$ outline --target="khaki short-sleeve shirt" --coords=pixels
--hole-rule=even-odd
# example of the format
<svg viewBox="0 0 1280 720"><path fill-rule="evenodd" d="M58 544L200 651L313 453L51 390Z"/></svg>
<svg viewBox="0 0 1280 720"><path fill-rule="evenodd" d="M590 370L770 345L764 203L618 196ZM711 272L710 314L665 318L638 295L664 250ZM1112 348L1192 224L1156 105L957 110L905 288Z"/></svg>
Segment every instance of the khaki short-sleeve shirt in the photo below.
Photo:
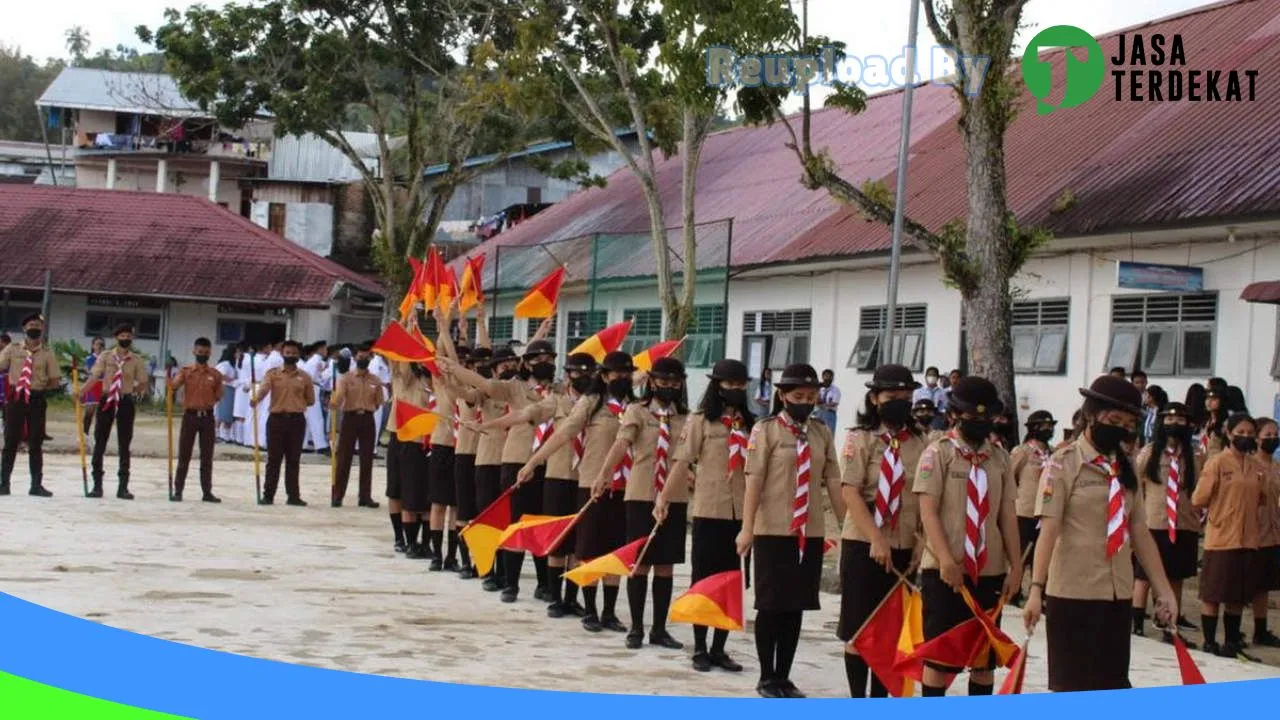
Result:
<svg viewBox="0 0 1280 720"><path fill-rule="evenodd" d="M797 475L796 471L797 437L778 417L769 417L756 422L749 439L745 473L748 484L755 483L761 488L760 501L755 517L754 534L762 536L789 536L796 495ZM804 425L810 449L809 511L805 532L807 537L825 537L825 514L822 496L828 484L840 481L840 469L831 432L821 421L811 418Z"/></svg>
<svg viewBox="0 0 1280 720"><path fill-rule="evenodd" d="M844 466L841 483L856 489L862 502L873 506L878 490L881 472L881 463L888 445L883 438L889 431L883 427L876 432L860 429L850 430L846 436L842 455ZM899 456L904 472L904 489L901 496L898 522L895 530L887 525L880 529L893 549L913 549L916 544L917 534L920 530L919 498L912 490L920 458L926 447L924 439L913 433L906 441L900 444ZM852 519L852 510L847 508L842 539L870 542L870 538L860 531Z"/></svg>
<svg viewBox="0 0 1280 720"><path fill-rule="evenodd" d="M938 512L948 544L944 549L929 547L927 541L921 564L921 569L939 569L938 552L948 552L958 563L963 561L967 521L968 486L971 463L962 456L953 443L953 437L949 435L927 447L921 456L913 487L914 493L931 495L937 503ZM1009 561L1005 554L1002 529L999 522L1003 506L1007 504L1012 511L1017 489L1009 455L997 446L987 443L978 451L988 456L982 465L987 477L988 512L985 524L986 561L980 576L997 576L1007 573Z"/></svg>
<svg viewBox="0 0 1280 720"><path fill-rule="evenodd" d="M691 510L692 517L698 518L736 520L741 519L745 493L745 474L741 468L730 475L728 468L729 458L728 438L731 431L721 420L710 421L699 411L692 414L684 425L674 459L692 464L694 483Z"/></svg>

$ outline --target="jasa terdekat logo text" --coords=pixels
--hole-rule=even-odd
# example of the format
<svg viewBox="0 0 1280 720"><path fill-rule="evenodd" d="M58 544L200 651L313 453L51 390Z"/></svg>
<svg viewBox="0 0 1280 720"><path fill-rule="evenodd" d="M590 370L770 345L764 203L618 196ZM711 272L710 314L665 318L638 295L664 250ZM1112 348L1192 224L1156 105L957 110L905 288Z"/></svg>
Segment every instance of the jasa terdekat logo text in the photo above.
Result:
<svg viewBox="0 0 1280 720"><path fill-rule="evenodd" d="M1110 59L1116 101L1149 102L1252 102L1256 98L1258 74L1256 69L1211 69L1189 65L1185 44L1180 34L1170 35L1158 34L1148 35L1119 35L1119 49Z"/></svg>

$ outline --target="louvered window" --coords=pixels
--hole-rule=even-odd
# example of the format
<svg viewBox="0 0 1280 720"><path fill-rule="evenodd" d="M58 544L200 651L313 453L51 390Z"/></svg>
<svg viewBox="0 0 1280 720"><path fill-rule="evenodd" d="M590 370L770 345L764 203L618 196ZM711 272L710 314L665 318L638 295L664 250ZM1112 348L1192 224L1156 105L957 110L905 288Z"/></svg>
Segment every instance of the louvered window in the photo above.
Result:
<svg viewBox="0 0 1280 720"><path fill-rule="evenodd" d="M879 365L891 362L904 365L914 372L923 371L927 318L927 305L896 306L891 360L884 360L882 349L888 314L886 306L861 307L859 322L859 335L847 364L849 368L864 372L872 371Z"/></svg>
<svg viewBox="0 0 1280 720"><path fill-rule="evenodd" d="M1149 375L1166 376L1212 376L1215 343L1218 298L1217 293L1128 295L1112 297L1112 330L1105 370L1123 368L1130 374L1135 370L1142 370Z"/></svg>

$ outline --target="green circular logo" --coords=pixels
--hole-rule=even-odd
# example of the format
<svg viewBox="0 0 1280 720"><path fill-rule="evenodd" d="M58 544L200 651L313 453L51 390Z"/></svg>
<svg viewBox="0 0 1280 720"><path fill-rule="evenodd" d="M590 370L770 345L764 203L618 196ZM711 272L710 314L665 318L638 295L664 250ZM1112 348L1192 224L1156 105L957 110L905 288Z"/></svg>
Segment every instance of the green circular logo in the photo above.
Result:
<svg viewBox="0 0 1280 720"><path fill-rule="evenodd" d="M1076 107L1090 100L1101 88L1106 72L1106 64L1100 44L1087 32L1074 26L1061 25L1044 29L1035 36L1027 46L1022 59L1022 70L1024 81L1031 93L1037 100L1037 111L1039 115L1047 115L1055 110ZM1082 61L1069 51L1065 53L1065 76L1062 81L1066 87L1060 104L1053 105L1046 101L1055 88L1052 63L1039 59L1039 51L1043 48L1062 47L1068 49L1087 48L1088 58Z"/></svg>

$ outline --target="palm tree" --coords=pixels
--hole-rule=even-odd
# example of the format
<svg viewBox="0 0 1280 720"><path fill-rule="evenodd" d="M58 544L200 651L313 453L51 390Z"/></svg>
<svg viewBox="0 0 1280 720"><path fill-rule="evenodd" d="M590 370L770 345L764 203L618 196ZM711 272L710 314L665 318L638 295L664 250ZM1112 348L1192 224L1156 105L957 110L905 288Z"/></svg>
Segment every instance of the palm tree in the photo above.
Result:
<svg viewBox="0 0 1280 720"><path fill-rule="evenodd" d="M90 47L90 40L88 32L81 26L77 25L65 31L66 46L73 59L73 63L77 63L82 62Z"/></svg>

